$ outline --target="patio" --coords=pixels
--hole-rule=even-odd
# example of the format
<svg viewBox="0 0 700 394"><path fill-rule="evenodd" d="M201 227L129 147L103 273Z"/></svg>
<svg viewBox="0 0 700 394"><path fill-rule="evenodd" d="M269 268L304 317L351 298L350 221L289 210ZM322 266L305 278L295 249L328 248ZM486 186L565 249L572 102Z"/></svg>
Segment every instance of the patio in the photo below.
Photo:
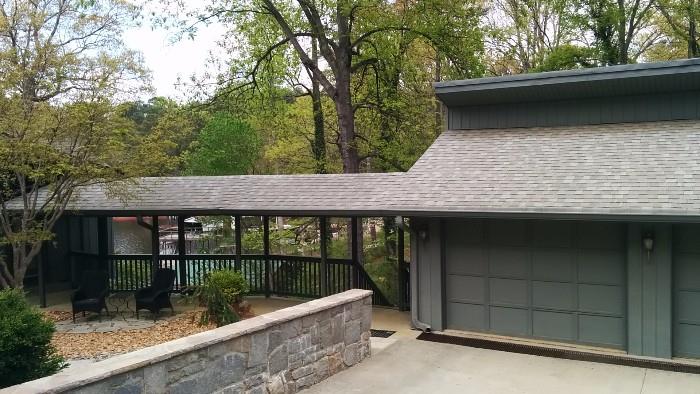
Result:
<svg viewBox="0 0 700 394"><path fill-rule="evenodd" d="M373 338L371 358L310 388L307 393L311 394L332 393L342 394L359 393L478 393L482 394L497 393L613 393L617 394L686 393L698 393L700 389L700 375L646 369L518 354L416 340L408 332L394 339L382 349L378 349Z"/></svg>
<svg viewBox="0 0 700 394"><path fill-rule="evenodd" d="M78 368L116 355L199 332L208 330L214 327L199 327L193 319L198 308L182 301L178 295L173 295L174 315L167 311L162 313L156 322L148 312L144 312L140 319L136 319L129 310L123 310L118 313L113 312L108 316L103 314L101 322L96 314L89 314L85 317L78 315L74 324L70 318L71 304L66 300L70 293L51 293L50 307L42 309L57 314L55 344L70 364L69 368ZM389 308L374 307L373 328L385 330L398 331L392 338L402 335L411 335L408 313ZM246 298L254 315L258 316L303 303L305 300L288 298L251 296ZM393 339L374 338L372 345L379 349L389 343L393 343Z"/></svg>

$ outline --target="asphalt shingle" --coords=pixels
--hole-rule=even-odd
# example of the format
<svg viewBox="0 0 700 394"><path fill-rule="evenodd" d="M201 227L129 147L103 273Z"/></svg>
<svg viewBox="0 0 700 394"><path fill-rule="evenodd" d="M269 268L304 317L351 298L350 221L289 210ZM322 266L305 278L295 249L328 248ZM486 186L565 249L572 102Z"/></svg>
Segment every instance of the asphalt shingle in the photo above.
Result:
<svg viewBox="0 0 700 394"><path fill-rule="evenodd" d="M387 215L454 214L516 214L650 216L700 216L700 120L690 120L581 126L445 131L407 173L300 175L260 175L240 176L143 178L133 190L134 197L125 202L108 197L100 185L81 189L68 209L87 213L105 212L130 214L179 211L183 212L302 215L307 214Z"/></svg>
<svg viewBox="0 0 700 394"><path fill-rule="evenodd" d="M413 194L425 197L404 202L403 209L429 210L433 208L464 212L523 212L643 215L700 215L700 121L690 120L579 126L447 131L442 134L407 174L406 183L414 185Z"/></svg>

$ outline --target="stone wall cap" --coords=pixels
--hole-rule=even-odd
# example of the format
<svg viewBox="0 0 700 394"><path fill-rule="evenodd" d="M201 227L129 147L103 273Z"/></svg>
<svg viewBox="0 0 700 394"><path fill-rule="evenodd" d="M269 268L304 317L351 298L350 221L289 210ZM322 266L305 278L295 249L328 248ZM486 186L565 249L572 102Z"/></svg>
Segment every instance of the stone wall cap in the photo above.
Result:
<svg viewBox="0 0 700 394"><path fill-rule="evenodd" d="M88 368L81 369L77 371L64 371L50 376L0 390L0 394L60 393L102 380L108 377L125 373L173 358L177 356L204 348L239 337L262 331L270 327L370 297L373 291L358 289L354 289L268 313L225 326L217 328L116 356L94 363Z"/></svg>

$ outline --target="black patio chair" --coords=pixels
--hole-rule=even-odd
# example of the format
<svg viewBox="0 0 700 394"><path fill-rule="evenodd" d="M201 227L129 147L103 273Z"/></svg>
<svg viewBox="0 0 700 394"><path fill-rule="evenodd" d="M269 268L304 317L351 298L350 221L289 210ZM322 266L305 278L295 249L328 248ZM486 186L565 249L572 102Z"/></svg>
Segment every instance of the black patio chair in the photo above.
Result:
<svg viewBox="0 0 700 394"><path fill-rule="evenodd" d="M170 300L170 294L173 289L176 273L173 269L161 268L155 271L153 281L151 286L137 290L135 294L136 310L136 317L139 318L139 310L145 309L150 311L153 314L155 322L160 309L169 308L174 315L174 310Z"/></svg>
<svg viewBox="0 0 700 394"><path fill-rule="evenodd" d="M101 322L101 312L103 308L109 314L105 300L109 292L108 275L105 271L88 270L84 272L81 285L71 296L73 322L75 322L75 313L82 312L84 317L86 312L93 312L98 313Z"/></svg>

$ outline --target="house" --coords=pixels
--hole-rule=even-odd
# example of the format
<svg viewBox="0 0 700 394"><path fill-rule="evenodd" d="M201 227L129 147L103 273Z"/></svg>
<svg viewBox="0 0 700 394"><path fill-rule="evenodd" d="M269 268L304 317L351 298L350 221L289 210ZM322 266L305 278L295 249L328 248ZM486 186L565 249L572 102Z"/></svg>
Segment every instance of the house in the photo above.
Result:
<svg viewBox="0 0 700 394"><path fill-rule="evenodd" d="M358 217L397 216L407 218L411 236L411 311L415 327L436 332L453 330L532 338L617 349L638 356L700 358L700 60L679 61L444 82L436 85L436 93L447 109L447 129L407 173L148 178L141 180L140 198L123 202L108 197L98 185L82 190L70 207L65 234L102 234L91 244L93 261L112 263L123 261L109 253L105 218L119 216L178 216L181 222L192 215L240 215L350 217L354 228ZM336 261L325 256L309 262L320 271L319 296L353 286L375 289L363 273L354 250L349 261ZM251 256L248 266L240 252L226 260L258 282L260 269L266 270L257 284L259 291L297 294L269 279L277 267L292 263L283 256ZM169 264L180 268L180 282L191 280L186 262L208 258L200 256L160 256L156 253L137 259L142 264ZM77 231L89 225L96 231Z"/></svg>
<svg viewBox="0 0 700 394"><path fill-rule="evenodd" d="M620 349L634 355L660 357L700 357L700 133L700 60L681 61L532 74L439 83L436 87L438 97L448 108L448 128L406 175L407 182L413 184L412 223L418 234L414 255L418 272L413 308L420 325L433 330L463 330L575 343Z"/></svg>

